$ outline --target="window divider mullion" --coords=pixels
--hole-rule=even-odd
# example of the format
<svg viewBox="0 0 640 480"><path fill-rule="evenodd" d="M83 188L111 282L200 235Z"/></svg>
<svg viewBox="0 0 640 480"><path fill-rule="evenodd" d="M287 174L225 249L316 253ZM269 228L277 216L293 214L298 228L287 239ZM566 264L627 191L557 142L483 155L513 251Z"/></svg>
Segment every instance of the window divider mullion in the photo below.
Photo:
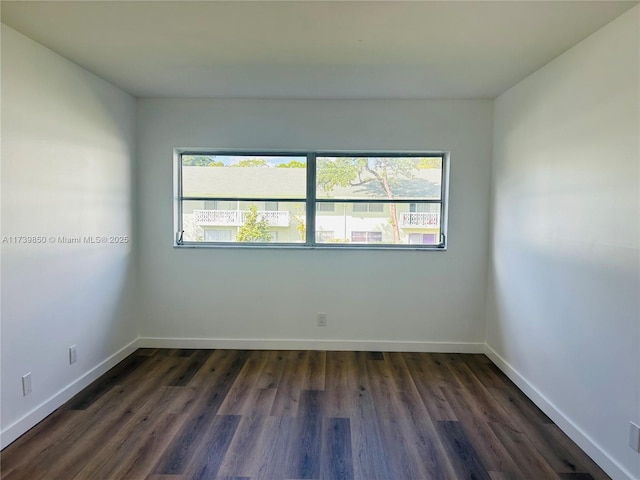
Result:
<svg viewBox="0 0 640 480"><path fill-rule="evenodd" d="M305 244L308 246L315 246L316 242L315 235L315 224L316 202L316 154L312 153L307 153L307 172L306 181L307 179L306 191L307 195L306 200L306 240Z"/></svg>

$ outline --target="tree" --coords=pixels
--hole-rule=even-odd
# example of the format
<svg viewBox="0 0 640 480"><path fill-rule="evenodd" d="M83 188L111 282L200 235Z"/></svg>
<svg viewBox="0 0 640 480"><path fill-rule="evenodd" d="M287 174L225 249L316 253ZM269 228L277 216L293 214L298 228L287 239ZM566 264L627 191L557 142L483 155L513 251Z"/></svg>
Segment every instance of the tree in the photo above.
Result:
<svg viewBox="0 0 640 480"><path fill-rule="evenodd" d="M416 167L419 169L440 169L442 165L442 160L438 157L434 158L422 158L417 162Z"/></svg>
<svg viewBox="0 0 640 480"><path fill-rule="evenodd" d="M223 167L224 163L221 161L215 159L215 157L202 155L183 155L182 160L182 166L202 166Z"/></svg>
<svg viewBox="0 0 640 480"><path fill-rule="evenodd" d="M268 166L267 162L263 159L254 159L248 158L250 159L244 159L239 161L231 166L234 167L268 167Z"/></svg>
<svg viewBox="0 0 640 480"><path fill-rule="evenodd" d="M388 199L394 199L393 190L403 177L407 179L413 178L416 167L416 160L409 158L338 158L330 160L319 161L317 167L317 183L327 194L337 186L346 187L363 186L369 184L377 185ZM400 243L400 232L397 220L396 203L390 203L390 223L392 227L394 243Z"/></svg>
<svg viewBox="0 0 640 480"><path fill-rule="evenodd" d="M291 160L290 162L286 163L282 163L277 165L277 168L306 168L306 163L295 160Z"/></svg>
<svg viewBox="0 0 640 480"><path fill-rule="evenodd" d="M267 220L260 218L255 205L251 205L247 214L243 225L239 229L236 239L239 242L267 242L271 241L271 234L268 229L269 226Z"/></svg>
<svg viewBox="0 0 640 480"><path fill-rule="evenodd" d="M300 207L296 207L296 212L292 218L297 227L295 227L301 241L306 241L306 226L304 218L306 214L304 208Z"/></svg>

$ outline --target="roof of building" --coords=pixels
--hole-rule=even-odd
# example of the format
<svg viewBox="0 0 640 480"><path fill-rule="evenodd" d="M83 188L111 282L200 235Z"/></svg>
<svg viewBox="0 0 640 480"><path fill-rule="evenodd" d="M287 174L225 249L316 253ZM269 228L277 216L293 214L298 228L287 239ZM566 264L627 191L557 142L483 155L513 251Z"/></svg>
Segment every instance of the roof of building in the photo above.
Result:
<svg viewBox="0 0 640 480"><path fill-rule="evenodd" d="M306 195L306 169L297 168L231 167L184 166L182 170L183 188L183 197L201 197L282 198L297 198L304 199ZM441 169L416 169L411 178L402 177L392 184L393 198L405 198L439 199L441 188ZM362 185L347 187L335 187L331 192L324 192L321 188L317 193L318 198L329 199L383 199L387 197L379 181L371 181Z"/></svg>

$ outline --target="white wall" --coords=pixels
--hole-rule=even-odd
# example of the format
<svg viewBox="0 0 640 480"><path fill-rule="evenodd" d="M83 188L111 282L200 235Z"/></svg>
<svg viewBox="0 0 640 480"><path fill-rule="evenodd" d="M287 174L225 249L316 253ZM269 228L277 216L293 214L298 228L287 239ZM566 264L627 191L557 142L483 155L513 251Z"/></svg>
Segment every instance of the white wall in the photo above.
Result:
<svg viewBox="0 0 640 480"><path fill-rule="evenodd" d="M63 244L57 242L57 236L132 235L131 206L135 118L135 100L125 93L11 29L3 25L1 94L2 104L2 264L1 372L2 446L9 443L128 351L119 352L138 336L130 305L132 284L132 244L117 245ZM47 244L33 245L7 243L10 236L44 236ZM21 375L32 372L33 393L22 397ZM78 362L69 366L68 346L77 344Z"/></svg>
<svg viewBox="0 0 640 480"><path fill-rule="evenodd" d="M488 100L432 101L391 101L144 99L138 101L138 129L140 172L140 267L142 336L175 339L205 339L198 342L182 341L182 345L320 348L478 349L484 344L489 195L492 119L492 102ZM248 149L451 150L451 175L449 247L447 252L260 249L173 249L173 149L178 147L243 148ZM320 328L314 325L316 312L328 313L328 327Z"/></svg>
<svg viewBox="0 0 640 480"><path fill-rule="evenodd" d="M640 111L639 44L640 7L634 8L496 99L494 121L493 208L492 260L490 270L487 340L493 357L563 428L615 478L640 478L640 456L628 446L630 420L640 421L640 338L639 223L640 219L639 158Z"/></svg>

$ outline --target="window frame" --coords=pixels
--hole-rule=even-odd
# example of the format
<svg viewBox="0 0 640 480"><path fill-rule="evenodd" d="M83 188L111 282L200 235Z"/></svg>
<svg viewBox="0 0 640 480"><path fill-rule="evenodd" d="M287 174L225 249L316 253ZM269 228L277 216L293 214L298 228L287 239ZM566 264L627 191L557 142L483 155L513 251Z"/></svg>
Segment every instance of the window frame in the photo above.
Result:
<svg viewBox="0 0 640 480"><path fill-rule="evenodd" d="M368 150L356 151L306 150L265 150L176 148L173 155L174 211L174 239L173 246L177 248L266 248L372 250L401 250L446 251L448 244L448 214L450 167L450 151L372 151ZM386 198L374 199L316 199L316 161L318 157L379 157L386 158L437 157L441 158L441 175L440 196L439 200L423 199L390 199ZM262 157L275 156L302 156L306 157L306 198L288 198L284 197L275 199L231 197L210 198L194 197L184 197L182 190L182 155L237 156L255 156ZM304 242L293 243L249 242L201 242L183 241L183 202L191 200L220 201L271 201L287 203L301 203L305 205L306 225L305 224L306 237ZM389 244L317 243L315 219L318 212L317 205L322 203L334 203L334 210L337 203L368 203L395 204L428 203L440 204L440 242L434 245L414 244Z"/></svg>

